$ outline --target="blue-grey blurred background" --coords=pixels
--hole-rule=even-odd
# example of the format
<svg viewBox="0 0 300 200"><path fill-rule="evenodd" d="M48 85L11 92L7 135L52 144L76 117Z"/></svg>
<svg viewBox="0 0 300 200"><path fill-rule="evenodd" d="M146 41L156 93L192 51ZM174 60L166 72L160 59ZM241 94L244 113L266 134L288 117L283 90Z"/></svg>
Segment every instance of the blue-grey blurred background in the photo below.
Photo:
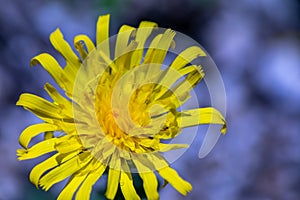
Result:
<svg viewBox="0 0 300 200"><path fill-rule="evenodd" d="M95 38L95 24L98 15L111 13L112 17L111 33L115 33L122 23L137 26L140 20L153 20L163 27L174 29L192 37L205 47L216 63L223 77L227 95L227 111L228 134L221 138L211 153L203 159L198 159L199 144L193 145L184 156L171 165L193 184L193 190L185 199L206 200L300 200L300 31L300 0L142 0L51 0L32 0L28 1L18 0L0 0L0 108L1 112L0 127L0 200L55 199L62 186L58 185L48 192L36 189L28 180L29 171L37 161L17 161L15 152L18 147L18 136L27 125L39 122L35 116L14 105L22 92L30 92L44 96L43 84L51 78L41 67L29 68L29 60L43 50L57 55L49 41L49 34L59 26L67 39L72 43L75 35L83 33ZM168 186L160 191L161 199L184 199L172 187Z"/></svg>

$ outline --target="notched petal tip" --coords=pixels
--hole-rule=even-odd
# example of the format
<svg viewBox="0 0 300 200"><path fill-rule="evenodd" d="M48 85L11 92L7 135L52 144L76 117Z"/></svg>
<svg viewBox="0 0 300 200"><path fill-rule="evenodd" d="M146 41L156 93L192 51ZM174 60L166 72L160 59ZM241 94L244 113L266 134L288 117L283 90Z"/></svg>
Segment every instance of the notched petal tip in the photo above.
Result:
<svg viewBox="0 0 300 200"><path fill-rule="evenodd" d="M21 160L21 156L22 156L28 152L26 149L17 149L16 152L19 160L20 158Z"/></svg>

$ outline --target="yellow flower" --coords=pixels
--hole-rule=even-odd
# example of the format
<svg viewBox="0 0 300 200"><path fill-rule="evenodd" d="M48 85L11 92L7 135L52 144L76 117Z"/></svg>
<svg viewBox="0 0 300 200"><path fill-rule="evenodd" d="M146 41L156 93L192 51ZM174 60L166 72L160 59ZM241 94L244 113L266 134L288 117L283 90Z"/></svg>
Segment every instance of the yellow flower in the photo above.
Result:
<svg viewBox="0 0 300 200"><path fill-rule="evenodd" d="M170 168L168 163L161 153L174 149L188 147L184 144L173 144L164 142L175 137L181 133L182 128L202 124L218 124L222 125L221 133L227 132L224 118L217 110L212 107L178 111L179 107L186 102L192 89L205 76L201 67L190 63L199 56L208 56L200 47L194 46L188 47L177 56L170 65L163 69L163 63L169 49L175 46L174 40L175 32L169 29L151 38L151 33L157 29L157 23L142 21L137 29L123 24L114 40L109 37L109 15L99 16L97 24L96 47L90 38L85 35L77 35L74 40L74 45L80 56L76 55L70 46L64 39L59 29L55 30L50 36L50 40L55 49L64 57L67 65L63 68L49 53L42 53L31 60L32 65L41 64L57 83L59 87L65 91L65 96L60 94L50 83L45 83L45 89L54 102L51 102L32 94L22 94L17 102L17 106L22 106L42 119L43 123L31 125L22 132L19 139L20 145L24 148L16 150L19 160L33 159L52 152L50 157L33 168L30 174L30 181L46 191L55 184L69 177L68 181L58 198L63 200L72 199L76 192L76 200L89 199L93 186L106 170L108 171L107 189L105 194L108 199L114 199L119 186L125 199L140 199L134 187L132 173L138 173L143 181L143 186L148 199L159 199L157 173L164 179L166 183L170 183L177 191L184 195L191 191L192 187L190 183L182 179L174 169ZM44 132L44 140L29 147L31 139ZM145 49L147 41L151 44Z"/></svg>

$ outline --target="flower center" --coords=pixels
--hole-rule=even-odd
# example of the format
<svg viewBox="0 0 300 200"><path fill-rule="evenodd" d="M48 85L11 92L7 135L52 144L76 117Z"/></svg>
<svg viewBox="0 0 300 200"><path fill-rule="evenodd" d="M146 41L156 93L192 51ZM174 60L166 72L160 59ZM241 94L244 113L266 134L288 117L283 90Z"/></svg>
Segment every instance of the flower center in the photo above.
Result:
<svg viewBox="0 0 300 200"><path fill-rule="evenodd" d="M95 105L97 118L103 133L114 145L124 150L137 153L152 152L158 149L159 139L154 136L161 129L152 129L151 124L150 110L151 104L149 100L154 84L145 84L133 92L126 103L126 99L122 99L112 100L114 86L109 81L104 84L99 84L97 88L96 103ZM145 145L145 142L150 143L152 145ZM148 130L145 134L145 128Z"/></svg>

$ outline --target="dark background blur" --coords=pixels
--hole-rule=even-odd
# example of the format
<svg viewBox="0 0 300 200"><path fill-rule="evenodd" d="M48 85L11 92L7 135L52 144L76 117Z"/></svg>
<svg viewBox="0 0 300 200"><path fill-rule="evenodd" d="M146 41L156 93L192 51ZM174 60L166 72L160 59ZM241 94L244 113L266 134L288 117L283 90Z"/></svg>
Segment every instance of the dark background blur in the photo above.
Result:
<svg viewBox="0 0 300 200"><path fill-rule="evenodd" d="M29 68L29 62L32 57L45 50L56 55L49 41L49 34L59 26L67 39L71 44L75 35L85 33L94 38L97 15L111 13L112 17L111 33L115 34L122 23L137 26L140 20L154 20L162 27L169 27L192 37L205 47L216 63L223 77L227 95L227 108L228 134L220 139L213 151L203 159L198 159L199 144L195 144L172 166L179 170L180 174L193 184L193 191L184 199L222 200L300 200L300 31L300 2L295 0L141 0L67 0L63 1L53 0L33 0L29 1L17 0L0 0L0 108L1 112L0 127L0 200L55 199L62 186L56 186L47 193L36 189L28 180L29 171L37 161L17 161L15 151L18 147L18 136L27 125L39 122L36 117L20 108L16 107L15 103L22 92L29 92L45 96L42 85L51 78L41 67ZM168 186L160 191L161 199L183 199L172 187Z"/></svg>

